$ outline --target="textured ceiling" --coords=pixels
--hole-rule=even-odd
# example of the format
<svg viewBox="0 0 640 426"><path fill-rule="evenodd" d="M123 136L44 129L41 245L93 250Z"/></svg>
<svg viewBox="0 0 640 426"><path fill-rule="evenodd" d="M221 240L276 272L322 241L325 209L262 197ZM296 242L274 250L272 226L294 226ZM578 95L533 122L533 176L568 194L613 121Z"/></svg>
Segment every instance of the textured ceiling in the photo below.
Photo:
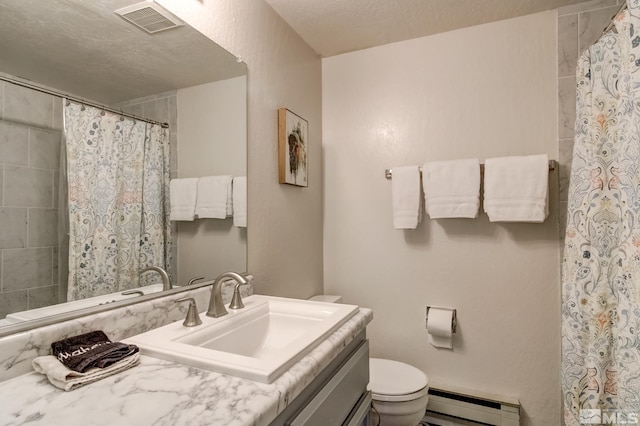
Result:
<svg viewBox="0 0 640 426"><path fill-rule="evenodd" d="M322 58L348 52L471 26L539 12L581 2L586 0L265 0Z"/></svg>
<svg viewBox="0 0 640 426"><path fill-rule="evenodd" d="M71 94L108 105L123 101L245 74L246 66L202 34L187 25L151 35L120 18L113 10L136 3L136 0L0 0L0 72L20 77Z"/></svg>
<svg viewBox="0 0 640 426"><path fill-rule="evenodd" d="M237 63L234 57L197 31L187 26L150 35L126 22L114 13L116 9L136 3L138 0L0 0L0 72L18 76L62 91L106 104L110 104L176 89L246 74L246 65ZM583 0L266 0L317 53L325 57L351 51L532 13L581 2Z"/></svg>

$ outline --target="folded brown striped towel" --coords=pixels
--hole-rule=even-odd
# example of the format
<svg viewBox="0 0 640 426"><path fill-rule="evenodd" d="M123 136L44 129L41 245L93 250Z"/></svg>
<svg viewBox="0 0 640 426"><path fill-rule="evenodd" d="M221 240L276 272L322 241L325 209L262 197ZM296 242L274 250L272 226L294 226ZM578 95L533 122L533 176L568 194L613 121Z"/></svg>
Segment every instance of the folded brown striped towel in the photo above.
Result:
<svg viewBox="0 0 640 426"><path fill-rule="evenodd" d="M105 368L138 352L139 348L135 345L131 345L119 342L111 342L104 332L98 330L54 342L51 346L52 354L69 369L82 373L86 372L89 368Z"/></svg>

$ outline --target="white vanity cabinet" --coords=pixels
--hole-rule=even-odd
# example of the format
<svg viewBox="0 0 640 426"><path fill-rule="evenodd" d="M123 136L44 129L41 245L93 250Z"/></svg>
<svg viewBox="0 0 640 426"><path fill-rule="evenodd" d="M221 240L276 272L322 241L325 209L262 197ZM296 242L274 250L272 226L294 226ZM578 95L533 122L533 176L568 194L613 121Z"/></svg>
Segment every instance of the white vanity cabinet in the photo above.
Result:
<svg viewBox="0 0 640 426"><path fill-rule="evenodd" d="M369 378L369 346L364 329L311 383L274 421L269 426L368 426L371 397L367 389Z"/></svg>

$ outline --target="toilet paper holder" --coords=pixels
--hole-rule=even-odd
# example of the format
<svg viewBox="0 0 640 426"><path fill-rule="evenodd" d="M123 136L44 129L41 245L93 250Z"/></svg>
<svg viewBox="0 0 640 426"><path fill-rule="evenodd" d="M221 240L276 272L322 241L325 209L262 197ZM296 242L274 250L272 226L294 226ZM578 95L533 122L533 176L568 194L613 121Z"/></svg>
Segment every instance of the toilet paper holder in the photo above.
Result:
<svg viewBox="0 0 640 426"><path fill-rule="evenodd" d="M428 320L429 312L430 308L440 309L444 310L448 310L452 311L452 323L451 325L452 329L452 333L456 333L457 323L457 318L456 309L444 307L434 306L427 306L426 309L426 316L425 325L428 330Z"/></svg>

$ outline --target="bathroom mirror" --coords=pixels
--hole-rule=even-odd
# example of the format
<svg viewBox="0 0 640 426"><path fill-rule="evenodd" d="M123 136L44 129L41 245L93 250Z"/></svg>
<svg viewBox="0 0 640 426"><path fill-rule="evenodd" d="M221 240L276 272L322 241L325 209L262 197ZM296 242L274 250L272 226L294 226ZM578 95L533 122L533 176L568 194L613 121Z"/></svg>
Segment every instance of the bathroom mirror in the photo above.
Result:
<svg viewBox="0 0 640 426"><path fill-rule="evenodd" d="M170 123L171 177L196 177L212 175L246 176L246 65L202 34L169 14L167 18L175 28L149 33L122 18L114 11L137 3L130 0L103 0L99 2L79 0L8 0L0 3L0 78L0 106L0 249L1 253L0 319L10 312L30 312L52 305L47 322L55 320L58 311L64 319L70 309L81 309L84 314L91 313L91 307L64 302L66 290L57 275L65 269L64 248L57 243L57 189L59 177L59 148L49 143L62 135L62 102L60 98L8 82L14 80L68 95L153 120ZM209 280L226 270L246 271L246 228L236 228L229 217L223 220L210 219L175 223L173 238L173 283L183 287L193 277L204 276ZM0 321L0 325L18 331L41 325L39 320L21 320L19 324ZM162 296L161 291L148 296L127 295L125 304ZM42 203L43 186L48 186L50 202ZM34 188L41 194L25 195ZM158 6L151 2L142 2L147 5Z"/></svg>

